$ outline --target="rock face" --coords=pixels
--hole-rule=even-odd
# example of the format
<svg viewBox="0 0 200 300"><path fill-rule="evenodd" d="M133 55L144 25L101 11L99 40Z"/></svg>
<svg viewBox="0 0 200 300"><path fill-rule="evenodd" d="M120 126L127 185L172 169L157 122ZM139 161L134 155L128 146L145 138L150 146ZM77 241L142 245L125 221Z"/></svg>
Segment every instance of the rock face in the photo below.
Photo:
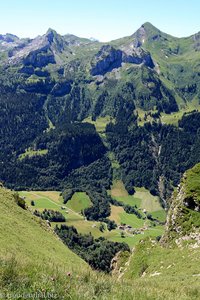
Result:
<svg viewBox="0 0 200 300"><path fill-rule="evenodd" d="M46 95L50 93L54 86L54 82L49 79L39 79L39 80L31 82L27 82L20 86L20 88L24 89L26 92L35 93L46 94Z"/></svg>
<svg viewBox="0 0 200 300"><path fill-rule="evenodd" d="M90 72L92 76L99 75L103 75L108 72L112 71L114 68L118 68L122 66L122 63L140 64L144 64L149 67L152 68L155 66L149 53L145 52L142 48L135 49L134 42L125 46L121 47L121 49L116 49L113 47L109 45L104 45L100 50L95 56L92 61L91 64L92 67Z"/></svg>
<svg viewBox="0 0 200 300"><path fill-rule="evenodd" d="M26 66L30 66L37 67L41 68L49 64L49 63L54 64L56 63L56 57L55 59L56 54L61 54L64 50L68 51L68 43L64 40L65 39L50 28L45 35L36 37L36 38L25 43L21 43L18 45L13 45L13 49L10 51L9 60L9 64L16 64L22 62Z"/></svg>
<svg viewBox="0 0 200 300"><path fill-rule="evenodd" d="M142 48L138 46L136 48L135 41L135 40L129 44L124 46L121 48L123 52L123 62L128 63L139 64L143 64L150 68L154 68L155 65L154 64L150 54Z"/></svg>
<svg viewBox="0 0 200 300"><path fill-rule="evenodd" d="M133 34L134 42L134 47L136 48L141 47L146 40L147 36L147 33L146 33L144 25L143 25Z"/></svg>
<svg viewBox="0 0 200 300"><path fill-rule="evenodd" d="M71 89L71 86L69 82L59 82L61 83L56 83L51 92L52 95L58 97L60 97L70 93Z"/></svg>
<svg viewBox="0 0 200 300"><path fill-rule="evenodd" d="M56 62L53 53L48 53L48 49L47 48L43 48L45 49L34 51L29 53L28 56L24 58L23 62L25 66L29 66L30 65L34 67L34 68L38 67L41 68L49 64L50 63L55 64Z"/></svg>
<svg viewBox="0 0 200 300"><path fill-rule="evenodd" d="M200 51L200 32L199 32L193 36L194 44L194 48L196 51Z"/></svg>
<svg viewBox="0 0 200 300"><path fill-rule="evenodd" d="M11 34L6 33L8 34L2 35L0 33L0 41L3 41L7 43L12 43L20 39L15 35Z"/></svg>
<svg viewBox="0 0 200 300"><path fill-rule="evenodd" d="M103 75L108 72L113 70L115 68L121 67L122 61L122 52L121 50L117 50L111 46L109 45L104 45L100 50L95 56L92 62L92 64L91 75L95 76L96 75Z"/></svg>
<svg viewBox="0 0 200 300"><path fill-rule="evenodd" d="M200 164L196 164L193 168L189 170L184 174L181 182L177 189L177 191L173 193L171 206L168 214L165 233L162 239L162 242L175 242L179 246L188 241L196 247L200 247Z"/></svg>

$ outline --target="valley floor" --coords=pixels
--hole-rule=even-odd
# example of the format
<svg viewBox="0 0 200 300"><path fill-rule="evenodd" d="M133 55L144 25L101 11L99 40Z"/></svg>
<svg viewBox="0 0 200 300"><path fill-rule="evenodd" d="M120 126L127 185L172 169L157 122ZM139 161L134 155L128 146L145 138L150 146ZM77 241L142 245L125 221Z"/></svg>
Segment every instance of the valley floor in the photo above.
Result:
<svg viewBox="0 0 200 300"><path fill-rule="evenodd" d="M65 225L73 226L77 229L79 233L86 234L91 233L96 238L102 236L111 241L120 242L126 242L131 248L135 245L142 239L148 236L154 237L161 236L164 231L164 226L148 220L139 219L136 215L126 213L123 207L119 206L111 205L111 214L109 218L110 220L114 220L118 226L115 230L108 231L105 223L103 232L100 229L101 222L93 221L87 221L81 213L84 208L91 206L92 204L88 196L83 192L78 192L73 195L72 199L65 204L63 204L63 199L59 191L19 191L20 196L24 198L29 207L33 212L35 209L42 211L45 209L51 209L59 211L63 214L66 219ZM145 216L144 211L149 213L160 221L164 222L165 220L166 214L159 202L157 197L152 196L148 191L143 188L138 188L134 196L129 196L124 187L121 181L115 181L110 192L113 198L121 202L132 206L137 205L142 215ZM127 224L130 228L125 227L120 224ZM34 201L35 206L31 206L31 201ZM54 226L59 223L52 223L52 226Z"/></svg>

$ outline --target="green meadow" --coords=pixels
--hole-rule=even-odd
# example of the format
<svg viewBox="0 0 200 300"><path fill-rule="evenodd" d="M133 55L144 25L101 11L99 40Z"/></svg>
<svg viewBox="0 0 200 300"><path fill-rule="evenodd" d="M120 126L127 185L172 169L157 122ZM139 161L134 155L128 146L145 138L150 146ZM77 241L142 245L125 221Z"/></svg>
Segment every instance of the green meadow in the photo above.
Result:
<svg viewBox="0 0 200 300"><path fill-rule="evenodd" d="M152 226L150 220L139 219L135 214L129 214L124 211L123 207L111 205L111 214L109 219L115 221L119 225L123 223L139 229L145 226L148 227L143 233L135 235L125 232L124 233L124 237L121 236L121 230L117 229L110 231L106 230L108 229L105 223L103 233L100 229L101 222L95 221L87 221L81 213L83 209L92 205L91 201L85 192L76 192L66 204L63 204L63 199L59 191L19 191L20 196L24 197L27 204L32 211L36 209L40 211L47 209L51 209L59 211L67 218L65 223L69 226L73 226L77 229L79 233L86 234L91 233L96 238L101 236L105 237L109 240L121 242L126 242L131 247L138 243L145 236L150 236L154 237L159 236L163 233L163 226ZM145 201L145 195L150 196L147 191L143 189L139 189L136 191L137 197L128 195L121 181L115 182L110 192L112 196L118 200L130 205L137 205L137 207L141 209L141 214ZM162 219L166 216L164 210L156 211L158 205L156 199L152 198L155 202L151 208L155 210L155 218ZM53 227L59 223L52 223ZM31 201L34 201L34 206L31 205Z"/></svg>

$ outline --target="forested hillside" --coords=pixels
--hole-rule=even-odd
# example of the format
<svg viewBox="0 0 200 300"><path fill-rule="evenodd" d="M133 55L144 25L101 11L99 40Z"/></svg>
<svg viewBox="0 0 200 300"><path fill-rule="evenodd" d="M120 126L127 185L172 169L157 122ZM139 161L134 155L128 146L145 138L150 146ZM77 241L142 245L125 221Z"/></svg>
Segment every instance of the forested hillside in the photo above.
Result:
<svg viewBox="0 0 200 300"><path fill-rule="evenodd" d="M199 110L199 92L200 88L198 58L199 60L198 34L185 38L175 38L164 33L149 23L145 23L133 35L105 44L69 35L61 36L50 28L45 35L32 39L20 39L15 36L2 36L0 40L0 158L0 179L6 186L16 190L29 189L62 190L67 202L76 190L86 192L90 195L93 206L85 210L86 218L98 220L109 216L111 199L107 193L114 179L122 179L128 192L133 195L135 187L144 187L150 190L152 194L159 196L163 206L168 207L168 199L174 187L177 186L184 171L200 161L199 140L200 117ZM192 68L188 64L189 58Z"/></svg>

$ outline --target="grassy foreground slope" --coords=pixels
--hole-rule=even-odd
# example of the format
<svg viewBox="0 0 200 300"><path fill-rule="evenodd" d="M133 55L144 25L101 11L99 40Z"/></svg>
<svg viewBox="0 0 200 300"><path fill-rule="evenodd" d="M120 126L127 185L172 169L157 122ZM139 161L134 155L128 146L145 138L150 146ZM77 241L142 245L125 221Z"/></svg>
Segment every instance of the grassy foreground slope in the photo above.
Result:
<svg viewBox="0 0 200 300"><path fill-rule="evenodd" d="M135 280L140 279L141 283L148 282L149 285L154 286L156 281L157 286L162 287L159 297L153 299L169 299L164 296L167 289L174 291L174 299L200 299L200 293L199 285L200 267L199 261L200 253L200 248L187 247L179 248L166 248L149 239L149 240L144 241L137 245L134 252L129 261L129 264L124 275L124 279Z"/></svg>
<svg viewBox="0 0 200 300"><path fill-rule="evenodd" d="M179 286L179 291L180 295L177 295L177 299L187 298L194 299L200 299L199 279L200 275L200 213L199 196L200 174L200 164L197 164L191 169L185 172L180 184L174 193L171 200L172 202L168 214L165 233L161 240L161 244L149 239L150 240L141 241L136 247L129 261L129 263L124 274L124 278L132 280L138 278L152 280L152 278L156 278L158 285L162 283L164 289L171 284L171 288L174 285Z"/></svg>
<svg viewBox="0 0 200 300"><path fill-rule="evenodd" d="M1 229L0 234L0 255L4 256L8 254L12 256L14 255L21 260L29 262L30 261L34 261L39 264L47 264L65 267L69 271L79 269L80 265L83 269L87 269L87 264L67 248L63 244L46 225L45 222L35 217L28 211L24 210L16 204L13 198L13 194L5 189L0 188L0 225Z"/></svg>
<svg viewBox="0 0 200 300"><path fill-rule="evenodd" d="M0 299L25 299L32 297L39 299L81 299L108 299L147 300L159 299L180 300L199 299L199 283L198 278L200 271L198 271L198 249L189 250L178 252L175 258L171 249L161 250L157 242L142 249L142 244L138 245L134 256L125 267L124 276L112 277L98 272L94 272L79 258L74 254L56 238L49 228L49 231L43 223L37 222L30 212L24 210L16 205L11 192L4 189L0 188L0 223L1 227L0 234ZM141 276L145 272L149 275ZM156 271L162 274L155 275ZM147 266L145 259L148 259Z"/></svg>

